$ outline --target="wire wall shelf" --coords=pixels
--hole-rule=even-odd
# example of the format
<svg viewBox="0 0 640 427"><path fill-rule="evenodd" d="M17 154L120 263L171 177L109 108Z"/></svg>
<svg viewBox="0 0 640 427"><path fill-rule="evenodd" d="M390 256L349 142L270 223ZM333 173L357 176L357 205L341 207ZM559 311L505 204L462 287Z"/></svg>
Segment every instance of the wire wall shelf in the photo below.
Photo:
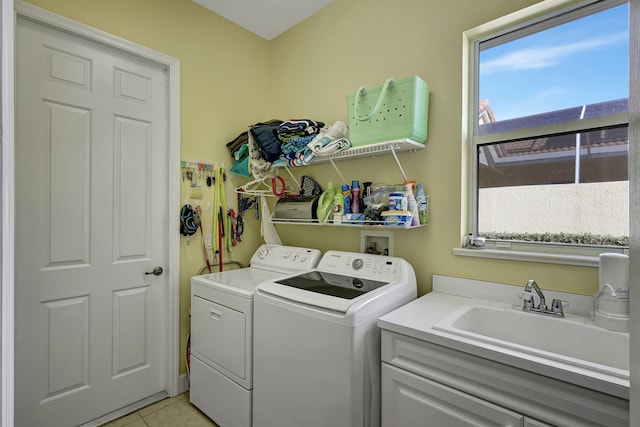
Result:
<svg viewBox="0 0 640 427"><path fill-rule="evenodd" d="M316 156L311 164L327 162L333 160L342 160L351 158L366 157L374 157L378 155L385 155L391 153L406 151L417 151L425 148L425 144L408 139L399 139L401 140L386 141L384 142L357 147L352 147L346 150L326 156Z"/></svg>
<svg viewBox="0 0 640 427"><path fill-rule="evenodd" d="M334 227L346 227L369 228L392 229L414 229L422 227L428 224L423 224L415 226L400 225L388 224L383 221L365 220L345 220L338 222L329 219L325 222L322 222L316 219L304 219L278 218L271 216L270 221L275 224L298 225L331 226Z"/></svg>

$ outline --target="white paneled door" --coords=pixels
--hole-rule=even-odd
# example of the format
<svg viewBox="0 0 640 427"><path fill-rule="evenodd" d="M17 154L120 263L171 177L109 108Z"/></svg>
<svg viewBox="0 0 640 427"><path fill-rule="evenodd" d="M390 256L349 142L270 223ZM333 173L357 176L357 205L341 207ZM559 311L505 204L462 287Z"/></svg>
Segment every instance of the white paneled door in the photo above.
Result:
<svg viewBox="0 0 640 427"><path fill-rule="evenodd" d="M163 69L19 17L17 28L16 71L16 268L15 387L16 426L71 426L80 424L167 389L166 361L168 275L145 274L157 267L166 268L168 260L166 234L168 229L167 148L167 74Z"/></svg>

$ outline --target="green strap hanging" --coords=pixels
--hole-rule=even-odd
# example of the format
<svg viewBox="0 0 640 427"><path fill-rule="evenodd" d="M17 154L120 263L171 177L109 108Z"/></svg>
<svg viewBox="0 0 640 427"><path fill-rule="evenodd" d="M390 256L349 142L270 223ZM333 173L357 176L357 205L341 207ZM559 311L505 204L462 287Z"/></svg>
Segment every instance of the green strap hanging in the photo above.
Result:
<svg viewBox="0 0 640 427"><path fill-rule="evenodd" d="M365 85L361 86L356 93L355 103L354 114L357 119L361 121L365 121L369 120L376 114L377 114L384 100L387 89L393 84L394 78L390 76L385 82L381 90L381 92L374 107L370 113L366 116L362 117L358 112L358 108L360 96L364 95L365 91Z"/></svg>

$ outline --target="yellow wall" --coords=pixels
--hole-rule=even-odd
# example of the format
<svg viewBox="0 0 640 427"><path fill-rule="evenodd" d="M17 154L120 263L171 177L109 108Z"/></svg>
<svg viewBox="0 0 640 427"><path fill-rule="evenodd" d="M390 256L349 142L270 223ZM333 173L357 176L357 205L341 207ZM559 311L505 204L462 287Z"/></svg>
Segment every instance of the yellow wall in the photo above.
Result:
<svg viewBox="0 0 640 427"><path fill-rule="evenodd" d="M409 178L425 183L430 199L430 225L415 230L396 230L394 254L408 260L416 269L420 295L431 291L431 276L435 273L522 285L532 277L545 288L588 294L596 293L597 269L544 264L456 257L451 248L458 247L463 231L461 227L461 67L462 31L537 2L533 0L461 0L450 2L435 0L339 0L272 41L267 42L188 0L29 0L32 4L181 59L182 158L211 162L231 162L225 144L251 123L271 118L313 118L330 123L347 117L345 96L362 84L372 87L381 84L386 77L420 76L430 84L429 138L424 150L414 153L400 153L399 157ZM278 225L278 229L284 244L356 251L360 245L360 229ZM352 160L337 163L346 179L392 183L401 182L402 178L391 156ZM203 264L201 240L193 235L188 246L181 238L181 344L188 334L189 279ZM258 224L248 212L244 241L233 253L244 264L261 241ZM310 175L324 186L329 181L340 181L330 165L316 165L294 173ZM239 179L231 174L226 195L233 197L232 189ZM187 199L188 186L183 182L181 199ZM205 207L213 192L205 190ZM186 371L181 360L181 374Z"/></svg>
<svg viewBox="0 0 640 427"><path fill-rule="evenodd" d="M419 229L394 231L394 254L410 261L416 271L420 295L431 290L431 276L435 273L520 285L533 277L545 288L590 294L597 292L597 269L511 261L491 260L454 256L451 248L458 247L465 230L461 230L461 131L462 33L466 30L537 2L533 0L462 0L447 2L436 0L401 0L391 3L384 0L337 0L326 8L272 41L269 46L271 57L280 59L271 63L272 88L278 96L274 97L273 116L284 118L306 116L331 123L337 120L347 120L346 95L364 84L370 87L381 85L387 77L421 76L430 86L429 137L424 150L414 153L399 153L399 158L409 178L424 183L430 198L430 225ZM359 251L361 230L352 228L340 229L325 227L279 225L278 230L285 244L312 245L324 250L331 248ZM339 162L338 166L347 180L400 183L403 179L391 155L372 159ZM330 165L316 165L299 172L310 175L324 186L327 182L341 180Z"/></svg>

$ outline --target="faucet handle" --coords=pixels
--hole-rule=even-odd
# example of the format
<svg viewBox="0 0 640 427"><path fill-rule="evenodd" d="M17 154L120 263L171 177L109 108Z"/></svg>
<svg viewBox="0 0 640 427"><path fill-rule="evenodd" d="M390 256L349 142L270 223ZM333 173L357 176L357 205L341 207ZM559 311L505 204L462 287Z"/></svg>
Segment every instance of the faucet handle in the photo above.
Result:
<svg viewBox="0 0 640 427"><path fill-rule="evenodd" d="M563 300L557 299L553 299L552 302L551 306L552 312L556 313L560 313L563 314L563 308L565 308L569 306L569 302Z"/></svg>
<svg viewBox="0 0 640 427"><path fill-rule="evenodd" d="M519 293L519 299L523 300L524 306L526 308L533 308L534 304L534 298L530 291L524 291Z"/></svg>

